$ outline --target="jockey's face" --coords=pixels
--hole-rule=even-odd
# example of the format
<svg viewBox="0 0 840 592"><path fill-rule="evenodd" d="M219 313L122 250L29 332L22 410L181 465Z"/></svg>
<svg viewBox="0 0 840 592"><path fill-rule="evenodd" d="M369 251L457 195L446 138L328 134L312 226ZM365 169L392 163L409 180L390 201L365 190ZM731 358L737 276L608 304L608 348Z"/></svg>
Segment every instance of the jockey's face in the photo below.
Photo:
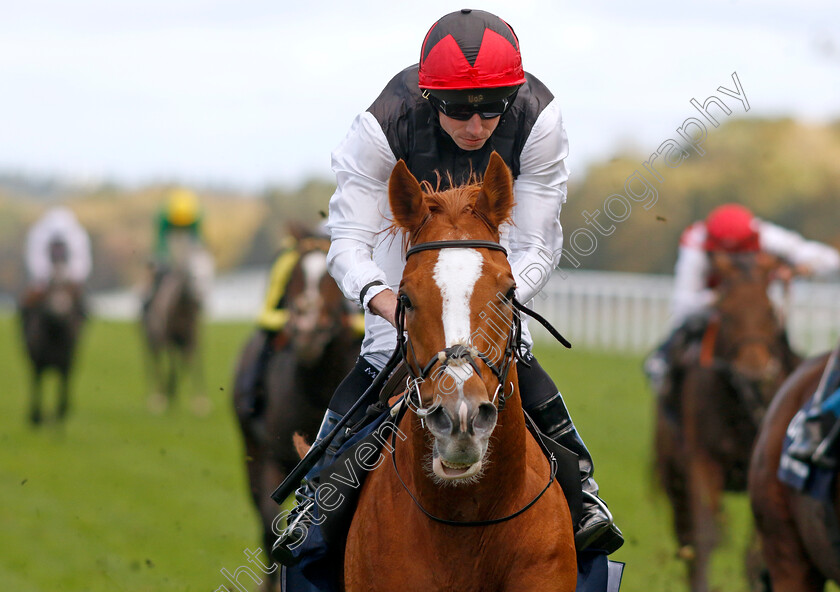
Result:
<svg viewBox="0 0 840 592"><path fill-rule="evenodd" d="M459 148L469 151L481 149L495 130L499 123L501 117L496 117L488 119L482 119L477 113L467 120L458 120L448 117L444 113L439 112L440 125L450 136Z"/></svg>

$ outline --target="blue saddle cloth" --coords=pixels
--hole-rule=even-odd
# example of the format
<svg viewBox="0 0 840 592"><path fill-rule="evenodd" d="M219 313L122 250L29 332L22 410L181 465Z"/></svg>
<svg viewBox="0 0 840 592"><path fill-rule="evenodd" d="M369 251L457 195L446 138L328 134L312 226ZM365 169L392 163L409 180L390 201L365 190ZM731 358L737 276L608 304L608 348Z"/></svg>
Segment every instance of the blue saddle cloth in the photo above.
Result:
<svg viewBox="0 0 840 592"><path fill-rule="evenodd" d="M803 423L810 410L813 401L811 397L803 406L789 423L784 439L777 476L779 480L795 490L830 504L832 499L834 481L836 477L836 470L812 465L794 458L787 453L799 430L803 429Z"/></svg>

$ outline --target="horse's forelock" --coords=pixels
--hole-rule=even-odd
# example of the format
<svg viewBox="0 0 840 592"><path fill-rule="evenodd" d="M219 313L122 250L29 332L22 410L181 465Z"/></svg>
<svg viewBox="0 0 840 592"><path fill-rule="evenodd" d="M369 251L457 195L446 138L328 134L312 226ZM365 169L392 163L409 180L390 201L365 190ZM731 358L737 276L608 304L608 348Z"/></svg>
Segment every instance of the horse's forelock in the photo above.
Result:
<svg viewBox="0 0 840 592"><path fill-rule="evenodd" d="M464 216L472 216L479 221L497 238L497 231L484 213L478 210L475 206L482 187L478 180L477 176L473 175L468 184L441 191L432 191L430 182L423 181L424 201L430 212L414 230L404 236L404 248L410 243L416 242L416 238L425 230L433 219L444 220L456 227ZM389 232L395 235L400 228L394 223L389 228Z"/></svg>

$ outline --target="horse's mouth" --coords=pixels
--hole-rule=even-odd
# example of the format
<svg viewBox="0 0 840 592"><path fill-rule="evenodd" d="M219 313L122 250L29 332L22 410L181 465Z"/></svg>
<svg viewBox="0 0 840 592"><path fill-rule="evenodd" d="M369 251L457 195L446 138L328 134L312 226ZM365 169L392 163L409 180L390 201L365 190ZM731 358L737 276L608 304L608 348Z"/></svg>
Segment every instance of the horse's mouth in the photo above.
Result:
<svg viewBox="0 0 840 592"><path fill-rule="evenodd" d="M459 463L449 462L441 458L435 450L432 465L432 469L436 477L442 480L450 482L454 482L471 479L481 473L483 463L481 459L474 463Z"/></svg>

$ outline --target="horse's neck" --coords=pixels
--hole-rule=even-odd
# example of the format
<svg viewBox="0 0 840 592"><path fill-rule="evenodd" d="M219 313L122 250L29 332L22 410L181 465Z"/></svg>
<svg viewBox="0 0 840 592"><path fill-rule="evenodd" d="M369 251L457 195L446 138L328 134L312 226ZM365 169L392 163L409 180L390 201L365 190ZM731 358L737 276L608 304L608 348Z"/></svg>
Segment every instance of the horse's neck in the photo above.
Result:
<svg viewBox="0 0 840 592"><path fill-rule="evenodd" d="M523 499L534 492L525 491L527 468L526 448L528 436L518 388L508 398L505 408L499 415L484 462L483 476L474 484L454 486L437 485L429 475L430 467L429 459L431 454L427 429L421 426L420 420L413 414L409 417L410 429L404 420L401 425L407 428L410 454L406 455L404 467L411 466L411 482L407 485L416 491L416 497L423 507L436 516L461 521L484 520L498 517L512 512L521 507Z"/></svg>
<svg viewBox="0 0 840 592"><path fill-rule="evenodd" d="M358 354L358 348L353 342L355 338L351 328L342 328L326 344L320 357L310 365L297 364L296 371L298 380L304 383L318 387L331 382L324 377L330 375L342 378L346 375Z"/></svg>

